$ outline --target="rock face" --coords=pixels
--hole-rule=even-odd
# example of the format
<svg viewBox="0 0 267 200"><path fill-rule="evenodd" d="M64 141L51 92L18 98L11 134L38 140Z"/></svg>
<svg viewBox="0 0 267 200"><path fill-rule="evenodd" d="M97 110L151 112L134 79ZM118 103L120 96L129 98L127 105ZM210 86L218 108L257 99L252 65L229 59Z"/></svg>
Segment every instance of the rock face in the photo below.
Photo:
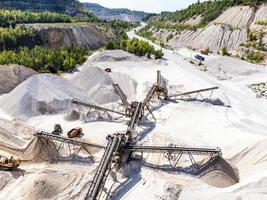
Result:
<svg viewBox="0 0 267 200"><path fill-rule="evenodd" d="M199 29L196 31L184 31L174 40L170 43L172 47L177 48L183 47L186 46L186 47L190 46L193 48L197 49L204 48L208 48L211 50L215 51L220 49L226 46L229 49L233 49L236 45L246 41L247 39L247 32L248 31L243 28L238 28L233 30L228 26L219 24L217 25L213 24L203 29Z"/></svg>
<svg viewBox="0 0 267 200"><path fill-rule="evenodd" d="M248 29L252 32L258 34L259 32L263 32L263 43L267 43L267 26L257 24L258 20L262 20L267 18L267 4L257 7L241 6L236 6L228 9L221 15L216 19L203 28L200 28L195 31L188 30L182 31L175 31L171 33L174 35L173 39L170 39L167 44L174 48L187 47L189 46L195 49L209 48L210 50L215 51L222 49L224 47L233 50L239 46L242 43L246 42L248 38ZM157 38L164 38L168 37L169 33L168 31L166 34L166 30L162 30L156 31L152 29L152 30ZM196 16L194 20L189 20L183 23L195 25L195 21L200 21L199 16Z"/></svg>
<svg viewBox="0 0 267 200"><path fill-rule="evenodd" d="M78 46L92 50L94 50L104 46L107 42L109 38L114 37L112 33L109 34L101 29L95 25L87 23L83 23L81 24L73 24L75 25L67 24L63 24L55 26L56 25L27 25L33 28L38 30L41 37L42 41L47 47L52 48L59 48L65 46L71 47Z"/></svg>
<svg viewBox="0 0 267 200"><path fill-rule="evenodd" d="M149 14L144 12L138 11L134 11L127 9L114 9L106 8L98 4L92 3L83 3L84 7L88 9L88 10L92 12L98 17L105 20L113 20L118 19L130 22L133 22L140 21L146 17L150 16L149 15Z"/></svg>
<svg viewBox="0 0 267 200"><path fill-rule="evenodd" d="M0 95L7 93L8 93L12 90L18 85L24 81L31 76L37 73L33 70L32 69L17 65L1 65L0 68Z"/></svg>

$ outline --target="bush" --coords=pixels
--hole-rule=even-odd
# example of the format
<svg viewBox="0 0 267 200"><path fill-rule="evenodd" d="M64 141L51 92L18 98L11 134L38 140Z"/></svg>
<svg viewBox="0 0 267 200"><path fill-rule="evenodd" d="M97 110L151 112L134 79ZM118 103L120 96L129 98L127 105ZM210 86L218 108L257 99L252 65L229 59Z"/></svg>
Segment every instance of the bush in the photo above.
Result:
<svg viewBox="0 0 267 200"><path fill-rule="evenodd" d="M223 47L221 53L222 51L222 55L225 56L230 56L229 51L228 53L227 47Z"/></svg>
<svg viewBox="0 0 267 200"><path fill-rule="evenodd" d="M139 56L147 56L149 59L153 54L156 59L162 58L164 54L161 50L156 51L154 47L147 42L142 40L136 39L138 38L134 38L131 40L125 40L109 41L106 46L106 49L110 50L115 49L121 49L130 53L132 53Z"/></svg>
<svg viewBox="0 0 267 200"><path fill-rule="evenodd" d="M263 61L264 60L264 56L259 52L251 51L247 56L247 60L250 62L255 63L259 63Z"/></svg>
<svg viewBox="0 0 267 200"><path fill-rule="evenodd" d="M36 30L29 28L27 28L23 26L18 26L20 27L12 28L1 28L0 26L0 51L7 50L13 50L17 49L21 47L27 47L32 48L37 45L40 45L41 43L41 39L38 34Z"/></svg>

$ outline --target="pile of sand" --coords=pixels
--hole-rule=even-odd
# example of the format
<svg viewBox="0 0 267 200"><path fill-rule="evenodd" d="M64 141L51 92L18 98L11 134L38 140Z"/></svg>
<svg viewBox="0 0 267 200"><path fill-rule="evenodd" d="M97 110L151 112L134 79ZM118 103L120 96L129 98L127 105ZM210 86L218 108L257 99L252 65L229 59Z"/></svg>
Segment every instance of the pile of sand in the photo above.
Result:
<svg viewBox="0 0 267 200"><path fill-rule="evenodd" d="M5 93L9 93L12 90L18 85L22 82L24 81L31 76L37 73L33 70L32 69L17 65L0 65L0 95Z"/></svg>
<svg viewBox="0 0 267 200"><path fill-rule="evenodd" d="M134 96L135 96L136 92L137 82L128 76L124 74L118 73L108 73L101 69L102 68L94 67L89 67L82 71L74 77L71 81L77 86L83 87L87 90L87 94L90 100L90 101L95 102L99 104L105 104L109 103L116 102L119 100L119 96L114 92L114 89L112 84L115 83L119 84L121 88L126 95L126 96L130 98Z"/></svg>
<svg viewBox="0 0 267 200"><path fill-rule="evenodd" d="M211 59L209 60L204 63L207 68L209 74L215 76L220 79L229 79L233 77L234 76L248 76L252 74L258 73L260 72L260 68L256 65L246 62L236 58L226 57L217 57L219 58Z"/></svg>
<svg viewBox="0 0 267 200"><path fill-rule="evenodd" d="M5 150L6 148L17 149L23 149L28 142L32 139L32 136L35 131L35 129L34 128L27 125L23 122L18 120L9 121L0 119L0 150Z"/></svg>
<svg viewBox="0 0 267 200"><path fill-rule="evenodd" d="M55 75L45 74L37 75L31 77L24 82L18 86L10 93L6 95L0 100L0 104L3 109L9 114L17 118L24 119L35 116L39 115L48 114L56 114L66 110L70 107L70 102L73 98L77 98L86 102L88 101L86 94L86 90L74 86L73 83L61 77Z"/></svg>
<svg viewBox="0 0 267 200"><path fill-rule="evenodd" d="M207 165L206 172L201 176L201 180L205 182L210 185L217 187L227 187L235 184L239 182L240 177L239 176L239 172L238 170L233 164L221 157L218 157L214 159L215 160L208 165Z"/></svg>
<svg viewBox="0 0 267 200"><path fill-rule="evenodd" d="M28 147L23 153L23 159L37 162L48 161L57 161L59 158L59 153L58 153L56 145L48 139L35 137Z"/></svg>
<svg viewBox="0 0 267 200"><path fill-rule="evenodd" d="M133 54L131 54L125 51L121 50L106 50L95 56L92 60L94 62L104 62L121 61L138 61L142 59L140 58L139 58Z"/></svg>

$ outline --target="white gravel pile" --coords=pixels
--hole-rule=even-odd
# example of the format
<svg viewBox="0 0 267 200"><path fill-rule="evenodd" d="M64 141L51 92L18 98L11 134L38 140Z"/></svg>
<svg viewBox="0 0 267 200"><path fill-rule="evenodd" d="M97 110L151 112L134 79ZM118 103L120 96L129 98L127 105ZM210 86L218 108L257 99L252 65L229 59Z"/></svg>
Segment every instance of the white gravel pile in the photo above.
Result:
<svg viewBox="0 0 267 200"><path fill-rule="evenodd" d="M11 92L3 97L0 101L1 108L2 108L9 114L17 118L24 119L35 116L46 114L56 114L64 111L70 107L70 101L75 98L85 101L89 101L86 95L86 90L76 87L69 81L61 77L55 75L45 74L40 75L36 75L31 77L22 83L18 86Z"/></svg>
<svg viewBox="0 0 267 200"><path fill-rule="evenodd" d="M94 67L90 67L84 70L73 78L72 81L76 86L84 87L87 91L88 96L90 100L99 104L104 104L116 102L119 100L119 96L114 92L113 85L111 84L115 83L119 84L121 88L126 95L127 97L131 97L135 95L136 92L137 82L128 76L120 73L108 73L101 69L102 68Z"/></svg>
<svg viewBox="0 0 267 200"><path fill-rule="evenodd" d="M144 58L139 58L133 54L131 54L125 51L121 50L107 50L105 51L104 51L99 54L92 59L93 62L104 62L121 61L136 61L141 60Z"/></svg>
<svg viewBox="0 0 267 200"><path fill-rule="evenodd" d="M29 68L23 66L15 65L0 65L0 95L3 94L8 93L12 90L18 85L25 80L36 73L35 71Z"/></svg>

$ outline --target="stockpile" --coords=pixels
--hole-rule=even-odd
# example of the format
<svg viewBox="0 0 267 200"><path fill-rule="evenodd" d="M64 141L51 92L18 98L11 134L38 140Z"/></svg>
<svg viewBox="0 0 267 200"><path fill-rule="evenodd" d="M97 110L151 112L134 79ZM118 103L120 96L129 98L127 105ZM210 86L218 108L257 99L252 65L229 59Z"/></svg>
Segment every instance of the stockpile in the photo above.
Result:
<svg viewBox="0 0 267 200"><path fill-rule="evenodd" d="M73 98L77 98L86 102L88 101L86 94L86 90L79 87L74 86L73 83L61 77L55 75L47 74L42 74L40 75L35 75L31 77L22 83L18 86L11 92L3 97L0 101L1 108L3 108L6 112L14 117L22 119L26 119L34 116L48 114L56 114L62 112L66 110L70 107L70 103Z"/></svg>
<svg viewBox="0 0 267 200"><path fill-rule="evenodd" d="M22 82L24 81L31 76L36 74L37 73L33 70L32 69L17 65L0 65L0 95L5 93L9 93L12 90L18 85Z"/></svg>
<svg viewBox="0 0 267 200"><path fill-rule="evenodd" d="M97 67L88 67L75 76L71 81L77 86L79 86L85 88L90 101L96 102L98 104L104 104L111 103L119 101L119 96L114 92L113 83L118 83L127 97L132 97L134 96L136 92L137 82L128 76L120 73L109 73Z"/></svg>

